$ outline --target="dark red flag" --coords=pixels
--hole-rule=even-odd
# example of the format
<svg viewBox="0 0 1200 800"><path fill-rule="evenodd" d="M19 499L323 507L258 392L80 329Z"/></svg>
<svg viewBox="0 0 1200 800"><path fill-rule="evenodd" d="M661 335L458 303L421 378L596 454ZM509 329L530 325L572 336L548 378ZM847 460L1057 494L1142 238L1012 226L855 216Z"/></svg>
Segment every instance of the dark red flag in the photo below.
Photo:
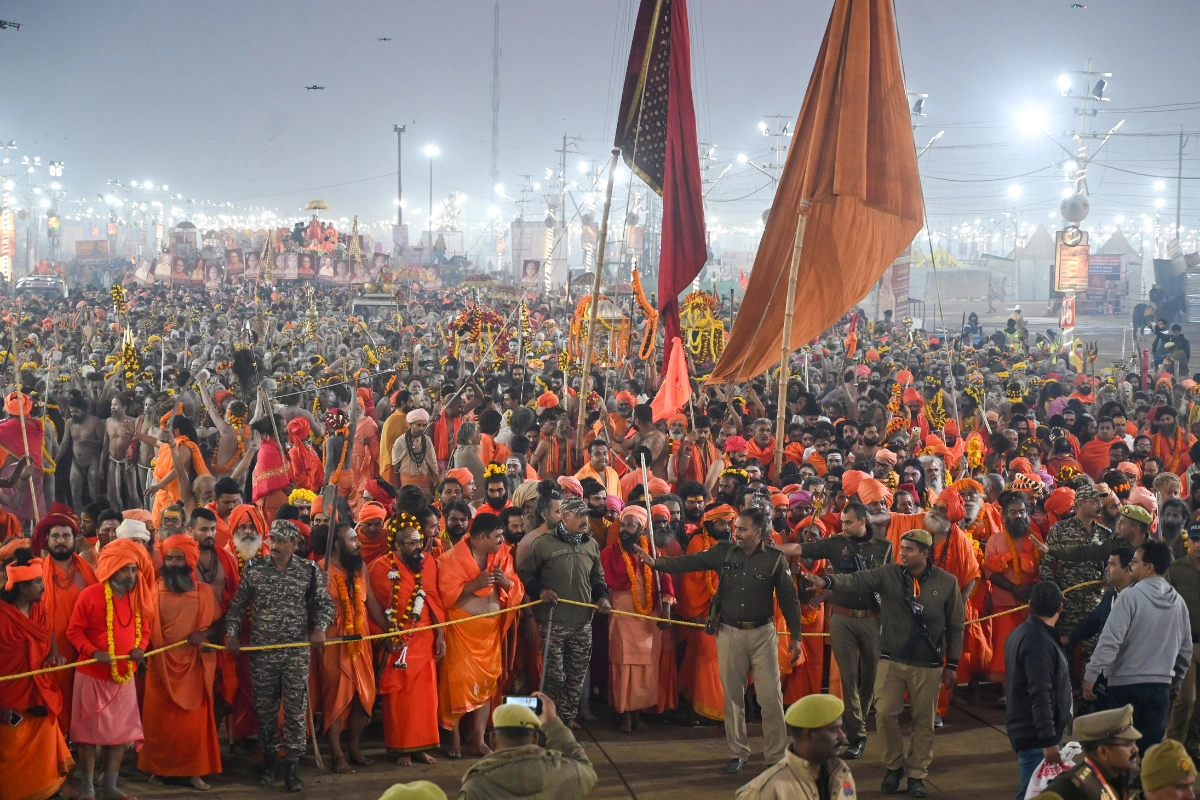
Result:
<svg viewBox="0 0 1200 800"><path fill-rule="evenodd" d="M691 87L690 42L685 0L641 0L619 109L615 143L621 149L625 163L663 199L662 241L659 270L658 301L665 342L661 374L666 374L673 338L680 335L678 295L695 279L707 260L702 190L695 117Z"/></svg>

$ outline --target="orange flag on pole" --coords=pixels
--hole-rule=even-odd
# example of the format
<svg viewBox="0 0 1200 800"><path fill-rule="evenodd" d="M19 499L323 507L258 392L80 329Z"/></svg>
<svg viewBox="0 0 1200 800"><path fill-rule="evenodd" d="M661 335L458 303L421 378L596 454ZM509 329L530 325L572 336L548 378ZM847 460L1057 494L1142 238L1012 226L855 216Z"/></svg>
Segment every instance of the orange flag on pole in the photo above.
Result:
<svg viewBox="0 0 1200 800"><path fill-rule="evenodd" d="M667 418L686 407L692 396L692 389L689 378L687 362L683 352L680 337L676 336L671 340L668 357L668 366L655 397L650 403L653 413L653 420L658 421Z"/></svg>
<svg viewBox="0 0 1200 800"><path fill-rule="evenodd" d="M821 333L861 299L922 227L923 211L918 170L891 0L836 0L802 106L783 173L755 259L744 300L724 352L708 382L747 381L780 360L788 277L800 214L807 217L799 263L790 344L792 351Z"/></svg>

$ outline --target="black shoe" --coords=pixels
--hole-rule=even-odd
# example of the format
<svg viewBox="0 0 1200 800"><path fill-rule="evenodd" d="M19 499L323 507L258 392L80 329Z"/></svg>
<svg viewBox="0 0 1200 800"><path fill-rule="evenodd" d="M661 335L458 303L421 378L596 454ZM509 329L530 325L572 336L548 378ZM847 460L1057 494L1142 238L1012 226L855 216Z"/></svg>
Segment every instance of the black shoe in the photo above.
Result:
<svg viewBox="0 0 1200 800"><path fill-rule="evenodd" d="M907 790L908 794L913 797L922 798L927 797L928 791L923 779L917 778L910 778L908 781Z"/></svg>
<svg viewBox="0 0 1200 800"><path fill-rule="evenodd" d="M900 782L903 775L903 769L889 769L886 774L881 784L881 792L885 794L894 794L899 790Z"/></svg>
<svg viewBox="0 0 1200 800"><path fill-rule="evenodd" d="M258 767L257 784L264 787L271 787L278 778L278 760L275 754L268 753L264 755L264 762Z"/></svg>
<svg viewBox="0 0 1200 800"><path fill-rule="evenodd" d="M841 758L847 760L855 760L861 758L864 754L867 741L866 736L860 736L853 741L842 754Z"/></svg>
<svg viewBox="0 0 1200 800"><path fill-rule="evenodd" d="M290 792L298 792L303 790L304 786L300 777L299 762L299 758L288 758L285 764L284 781L286 789Z"/></svg>
<svg viewBox="0 0 1200 800"><path fill-rule="evenodd" d="M745 759L735 757L730 759L726 766L725 771L730 774L739 774L747 763Z"/></svg>

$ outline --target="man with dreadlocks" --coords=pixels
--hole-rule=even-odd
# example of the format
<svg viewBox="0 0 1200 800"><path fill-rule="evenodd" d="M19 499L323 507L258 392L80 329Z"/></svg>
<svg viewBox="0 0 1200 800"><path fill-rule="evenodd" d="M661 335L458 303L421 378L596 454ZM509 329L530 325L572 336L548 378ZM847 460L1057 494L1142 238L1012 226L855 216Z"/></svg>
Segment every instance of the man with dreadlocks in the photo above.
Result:
<svg viewBox="0 0 1200 800"><path fill-rule="evenodd" d="M374 561L368 568L369 583L376 602L367 605L373 621L383 632L399 632L427 628L402 637L386 639L379 645L382 661L378 691L383 697L383 722L385 746L390 753L397 754L397 766L409 766L414 761L430 765L436 761L428 752L439 745L437 696L438 682L436 663L444 657L446 650L444 629L428 630L428 626L447 620L438 589L438 560L423 553L425 541L418 518L403 510L396 517L388 522L389 554Z"/></svg>

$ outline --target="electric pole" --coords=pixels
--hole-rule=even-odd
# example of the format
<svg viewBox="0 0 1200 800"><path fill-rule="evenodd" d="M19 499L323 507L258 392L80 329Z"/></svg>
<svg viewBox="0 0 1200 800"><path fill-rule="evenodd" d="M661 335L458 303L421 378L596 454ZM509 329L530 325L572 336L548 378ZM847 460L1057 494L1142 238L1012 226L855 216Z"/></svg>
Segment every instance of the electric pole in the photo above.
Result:
<svg viewBox="0 0 1200 800"><path fill-rule="evenodd" d="M1177 186L1176 209L1175 225L1176 231L1176 240L1182 248L1181 220L1182 186L1182 177L1183 157L1184 149L1187 139L1184 134L1181 125L1181 130L1179 134L1178 156L1177 167Z"/></svg>
<svg viewBox="0 0 1200 800"><path fill-rule="evenodd" d="M394 131L397 135L397 183L398 187L397 200L397 225L402 227L403 223L402 165L402 136L406 131L406 125L394 125Z"/></svg>

